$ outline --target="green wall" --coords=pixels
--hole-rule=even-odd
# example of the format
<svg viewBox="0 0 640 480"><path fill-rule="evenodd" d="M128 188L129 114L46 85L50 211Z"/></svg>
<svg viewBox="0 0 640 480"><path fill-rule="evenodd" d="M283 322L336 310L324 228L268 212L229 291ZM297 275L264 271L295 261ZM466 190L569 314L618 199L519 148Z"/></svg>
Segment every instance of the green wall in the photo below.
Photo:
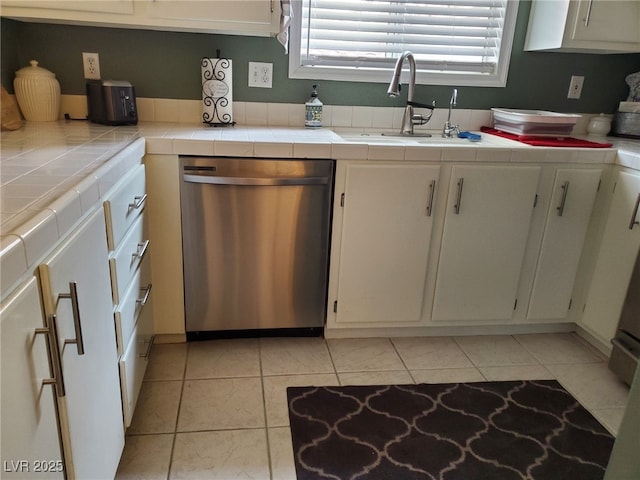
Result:
<svg viewBox="0 0 640 480"><path fill-rule="evenodd" d="M288 80L288 59L281 45L273 38L89 27L19 22L3 18L1 22L1 82L11 93L14 74L17 69L28 65L29 59L37 59L42 66L54 72L59 80L63 94L84 94L84 86L81 52L99 52L102 78L130 80L140 97L190 99L200 99L200 57L216 55L216 50L233 61L233 89L235 101L298 103L306 102L313 80ZM475 87L459 87L458 108L487 109L493 107L539 109L581 113L614 112L619 101L627 99L628 89L624 79L629 74L640 70L640 54L603 55L531 52L523 52L530 2L521 0L518 15L507 86L503 88ZM386 94L386 84L320 81L319 94L324 103L336 105L396 106L402 104L402 99L389 99ZM273 89L248 88L248 61L274 63ZM415 100L429 102L434 98L441 107L447 106L452 86L418 85ZM571 100L566 98L571 75L584 75L585 79L581 100Z"/></svg>

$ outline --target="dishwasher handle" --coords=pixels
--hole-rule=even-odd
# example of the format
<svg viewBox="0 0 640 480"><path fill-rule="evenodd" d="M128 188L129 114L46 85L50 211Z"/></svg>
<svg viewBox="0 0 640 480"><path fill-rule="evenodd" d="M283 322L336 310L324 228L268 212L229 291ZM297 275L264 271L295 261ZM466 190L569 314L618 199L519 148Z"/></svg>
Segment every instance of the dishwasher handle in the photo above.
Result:
<svg viewBox="0 0 640 480"><path fill-rule="evenodd" d="M265 186L278 186L301 185L325 185L329 183L329 177L228 177L216 176L194 175L183 175L183 182L219 185Z"/></svg>

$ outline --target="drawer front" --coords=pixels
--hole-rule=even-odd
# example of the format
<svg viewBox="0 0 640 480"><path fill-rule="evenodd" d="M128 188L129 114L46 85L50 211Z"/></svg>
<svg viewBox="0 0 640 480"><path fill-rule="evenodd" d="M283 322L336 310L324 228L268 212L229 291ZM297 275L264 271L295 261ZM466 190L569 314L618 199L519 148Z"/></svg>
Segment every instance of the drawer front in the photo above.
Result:
<svg viewBox="0 0 640 480"><path fill-rule="evenodd" d="M106 222L108 248L112 251L116 249L128 229L144 209L146 198L145 168L144 165L139 165L133 171L124 183L115 190L104 203Z"/></svg>
<svg viewBox="0 0 640 480"><path fill-rule="evenodd" d="M125 427L129 427L137 401L144 376L147 367L149 355L153 341L153 318L150 309L142 313L134 331L134 335L124 355L119 362L123 408Z"/></svg>
<svg viewBox="0 0 640 480"><path fill-rule="evenodd" d="M144 220L144 214L138 216L133 225L119 245L110 259L110 270L112 281L113 303L116 304L123 298L136 271L147 255L149 244L148 234Z"/></svg>
<svg viewBox="0 0 640 480"><path fill-rule="evenodd" d="M129 288L124 295L115 312L116 337L119 355L123 355L132 337L136 323L143 312L147 314L151 309L151 281L150 262L148 258L145 258L142 263L141 268L136 271Z"/></svg>

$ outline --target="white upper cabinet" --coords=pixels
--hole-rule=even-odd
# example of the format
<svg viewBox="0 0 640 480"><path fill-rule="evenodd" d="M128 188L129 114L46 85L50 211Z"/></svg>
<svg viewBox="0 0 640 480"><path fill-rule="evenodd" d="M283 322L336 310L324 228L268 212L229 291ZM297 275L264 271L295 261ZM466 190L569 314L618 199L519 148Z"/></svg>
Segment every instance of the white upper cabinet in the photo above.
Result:
<svg viewBox="0 0 640 480"><path fill-rule="evenodd" d="M350 324L384 326L383 324L415 324L421 320L423 300L434 215L434 199L440 173L440 166L425 165L371 164L350 164L346 170L346 183L344 193L344 211L342 229L337 312L337 324Z"/></svg>
<svg viewBox="0 0 640 480"><path fill-rule="evenodd" d="M454 321L493 322L504 322L513 318L518 287L540 173L540 167L486 166L454 166L452 170L435 290L432 320L436 322Z"/></svg>
<svg viewBox="0 0 640 480"><path fill-rule="evenodd" d="M527 316L528 320L564 320L569 310L576 275L601 175L602 169L557 169L552 197L548 212Z"/></svg>
<svg viewBox="0 0 640 480"><path fill-rule="evenodd" d="M2 16L23 20L101 26L176 31L235 34L255 36L271 36L279 32L280 12L280 0L219 0L213 1L191 0L120 0L98 1L66 1L56 2L49 0L2 0Z"/></svg>
<svg viewBox="0 0 640 480"><path fill-rule="evenodd" d="M640 52L640 1L634 0L533 0L530 15L524 50L539 50L577 52L608 53Z"/></svg>

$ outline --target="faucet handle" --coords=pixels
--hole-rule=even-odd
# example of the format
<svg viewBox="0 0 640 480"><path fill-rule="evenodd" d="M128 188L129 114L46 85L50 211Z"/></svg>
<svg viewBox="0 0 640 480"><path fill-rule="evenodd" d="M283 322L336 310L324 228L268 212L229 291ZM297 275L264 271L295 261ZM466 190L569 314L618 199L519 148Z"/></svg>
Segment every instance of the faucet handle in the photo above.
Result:
<svg viewBox="0 0 640 480"><path fill-rule="evenodd" d="M414 107L421 108L425 108L433 110L435 107L436 102L434 100L431 105L421 103L412 101L407 101L407 105Z"/></svg>

